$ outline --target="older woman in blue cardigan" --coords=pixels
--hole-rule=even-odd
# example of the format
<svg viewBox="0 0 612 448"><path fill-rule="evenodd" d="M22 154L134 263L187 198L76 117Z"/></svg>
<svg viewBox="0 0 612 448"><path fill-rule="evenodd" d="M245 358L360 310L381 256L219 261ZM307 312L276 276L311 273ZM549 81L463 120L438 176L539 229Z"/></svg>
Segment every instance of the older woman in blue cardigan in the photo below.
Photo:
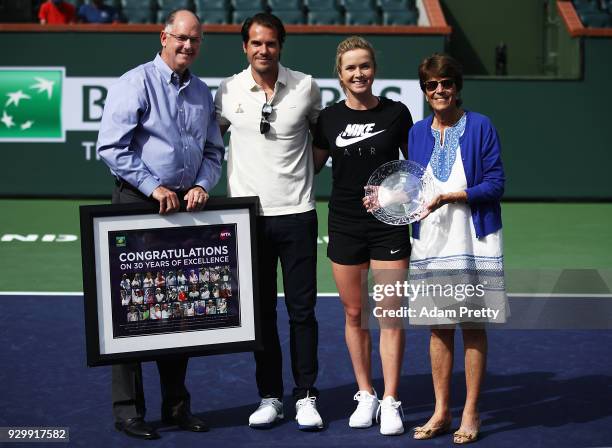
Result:
<svg viewBox="0 0 612 448"><path fill-rule="evenodd" d="M497 287L501 287L501 300L494 306L499 311L495 318L477 318L476 322L503 322L506 316L507 304L503 281L502 227L500 202L504 189L505 178L501 159L499 138L495 128L486 116L462 109L459 95L463 83L461 66L448 55L434 54L423 61L419 67L420 84L433 114L413 126L409 133L408 151L410 159L426 167L439 193L429 205L421 220L413 226L413 249L410 263L411 275L427 272L430 278L440 272L488 272L498 279ZM465 325L467 319L441 318L431 330L430 352L435 399L435 410L430 419L422 426L415 428L414 439L428 439L449 431L451 426L450 401L450 385L453 363L455 325L461 324L464 346L466 383L467 393L460 426L453 439L457 445L477 440L480 424L478 402L481 384L485 373L487 352L487 336L484 327Z"/></svg>

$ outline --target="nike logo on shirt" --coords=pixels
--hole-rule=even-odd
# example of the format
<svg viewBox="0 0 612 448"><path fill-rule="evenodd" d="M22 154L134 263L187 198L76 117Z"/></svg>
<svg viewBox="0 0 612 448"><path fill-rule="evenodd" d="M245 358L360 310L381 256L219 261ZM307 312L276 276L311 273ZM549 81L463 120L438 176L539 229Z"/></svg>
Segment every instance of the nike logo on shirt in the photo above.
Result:
<svg viewBox="0 0 612 448"><path fill-rule="evenodd" d="M375 123L368 123L364 124L347 124L346 128L337 137L335 142L337 147L345 147L372 137L385 131L385 130L374 132L372 132L375 125Z"/></svg>
<svg viewBox="0 0 612 448"><path fill-rule="evenodd" d="M390 253L393 254L397 253L401 250L397 249L399 250L390 250Z"/></svg>
<svg viewBox="0 0 612 448"><path fill-rule="evenodd" d="M372 137L385 131L385 130L375 132L371 133L367 133L361 136L350 138L343 139L342 134L338 135L335 142L337 147L344 147L364 140Z"/></svg>

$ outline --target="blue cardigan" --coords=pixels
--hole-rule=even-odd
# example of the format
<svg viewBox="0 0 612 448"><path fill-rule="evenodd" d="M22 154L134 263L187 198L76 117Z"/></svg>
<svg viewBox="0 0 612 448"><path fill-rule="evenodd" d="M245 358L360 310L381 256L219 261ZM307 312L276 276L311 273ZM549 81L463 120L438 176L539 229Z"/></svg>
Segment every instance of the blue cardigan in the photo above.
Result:
<svg viewBox="0 0 612 448"><path fill-rule="evenodd" d="M504 191L505 178L501 156L501 148L497 131L488 117L474 112L466 111L466 128L459 141L462 160L468 185L466 190L468 203L470 206L477 239L499 230L502 226L500 200ZM426 167L430 160L435 143L431 130L433 114L416 123L409 131L408 144L408 159ZM412 225L414 239L419 237L419 221Z"/></svg>

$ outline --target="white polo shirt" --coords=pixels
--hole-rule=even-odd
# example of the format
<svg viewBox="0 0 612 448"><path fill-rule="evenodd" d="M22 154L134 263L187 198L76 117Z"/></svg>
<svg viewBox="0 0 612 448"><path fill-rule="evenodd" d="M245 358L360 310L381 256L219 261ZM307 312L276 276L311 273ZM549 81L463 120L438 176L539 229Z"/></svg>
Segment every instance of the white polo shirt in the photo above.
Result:
<svg viewBox="0 0 612 448"><path fill-rule="evenodd" d="M243 71L222 81L215 95L215 104L218 121L221 126L229 125L230 137L227 172L229 197L259 196L264 217L306 212L315 208L315 201L313 188L314 168L309 128L316 123L321 107L320 89L310 75L288 69L279 64L279 72L271 103L273 111L268 118L270 129L265 135L260 133L261 110L266 101L265 91L253 80L250 66Z"/></svg>

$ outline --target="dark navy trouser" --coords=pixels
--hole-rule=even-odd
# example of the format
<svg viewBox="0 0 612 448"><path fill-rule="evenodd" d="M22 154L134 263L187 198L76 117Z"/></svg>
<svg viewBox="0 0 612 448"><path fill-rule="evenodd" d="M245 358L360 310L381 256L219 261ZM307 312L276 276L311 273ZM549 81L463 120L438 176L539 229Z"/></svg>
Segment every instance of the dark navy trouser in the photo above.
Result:
<svg viewBox="0 0 612 448"><path fill-rule="evenodd" d="M317 349L318 345L318 324L315 317L316 293L317 227L317 218L315 209L304 213L276 216L264 216L258 218L258 265L260 284L260 300L263 350L255 352L256 368L256 378L260 396L283 398L282 355L277 326L277 267L279 259L281 265L286 307L289 315L291 364L295 385L293 395L296 400L308 396L317 396L318 392L314 386L318 371Z"/></svg>

